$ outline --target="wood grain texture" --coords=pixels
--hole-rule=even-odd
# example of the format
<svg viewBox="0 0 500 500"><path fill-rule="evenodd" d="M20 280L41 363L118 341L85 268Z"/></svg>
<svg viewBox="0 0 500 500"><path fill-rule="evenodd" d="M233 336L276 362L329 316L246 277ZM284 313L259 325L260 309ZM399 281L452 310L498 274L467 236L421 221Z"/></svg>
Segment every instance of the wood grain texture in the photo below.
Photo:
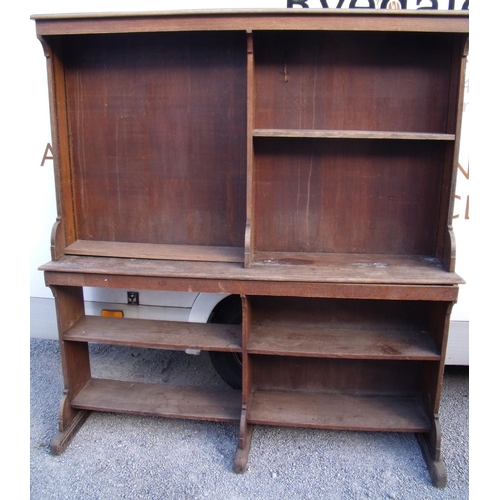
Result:
<svg viewBox="0 0 500 500"><path fill-rule="evenodd" d="M212 323L195 323L124 318L119 319L93 316L84 316L81 320L65 333L64 339L68 341L88 342L149 348L184 350L193 349L232 352L241 352L241 327L234 325L220 325Z"/></svg>
<svg viewBox="0 0 500 500"><path fill-rule="evenodd" d="M430 426L429 421L422 408L418 398L379 397L367 397L343 395L332 395L304 394L285 392L257 391L253 394L252 405L249 411L248 422L255 424L323 428L340 430L344 429L365 431L416 432L424 432L429 430Z"/></svg>
<svg viewBox="0 0 500 500"><path fill-rule="evenodd" d="M241 33L174 33L161 34L70 37L64 40L65 74L70 134L72 138L72 170L77 239L145 243L243 247L245 224L246 162L246 64L245 35Z"/></svg>
<svg viewBox="0 0 500 500"><path fill-rule="evenodd" d="M326 297L387 300L405 300L456 301L458 296L458 286L449 283L423 284L376 284L293 281L274 281L255 279L251 280L211 279L202 279L190 277L177 277L167 276L163 277L132 274L101 274L74 272L67 273L44 271L45 281L49 285L68 286L82 286L124 289L122 290L141 289L163 291L167 290L175 292L191 292L195 290L200 293L212 293L260 295L274 296L309 297L325 298Z"/></svg>
<svg viewBox="0 0 500 500"><path fill-rule="evenodd" d="M272 353L282 355L354 359L391 359L440 360L440 355L427 332L413 331L390 330L374 324L371 330L359 329L351 325L330 327L330 325L322 326L295 326L288 324L283 324L279 326L261 326L252 328L252 337L247 350L253 354L267 354Z"/></svg>
<svg viewBox="0 0 500 500"><path fill-rule="evenodd" d="M68 255L74 255L108 257L147 259L192 261L209 262L231 262L242 263L244 258L244 251L242 247L219 247L196 245L176 245L118 242L77 240L77 241L65 248L64 253Z"/></svg>
<svg viewBox="0 0 500 500"><path fill-rule="evenodd" d="M379 139L412 140L428 140L451 141L455 140L455 134L404 132L378 131L350 130L325 130L303 129L255 129L253 132L254 137L314 138L347 139Z"/></svg>
<svg viewBox="0 0 500 500"><path fill-rule="evenodd" d="M335 358L305 357L254 354L250 356L253 364L253 389L258 390L291 392L317 394L343 394L373 396L419 397L422 388L421 379L426 366L439 366L439 361L391 360Z"/></svg>
<svg viewBox="0 0 500 500"><path fill-rule="evenodd" d="M444 34L402 33L360 33L275 31L254 34L256 96L255 127L261 129L358 130L427 133L448 133L448 118L450 78L453 59L450 55L454 41L453 36Z"/></svg>
<svg viewBox="0 0 500 500"><path fill-rule="evenodd" d="M402 142L371 140L367 141L299 139L293 142L283 138L271 139L261 138L255 143L256 187L256 204L254 220L255 236L255 251L322 253L434 255L436 250L437 219L439 213L444 150L441 142Z"/></svg>
<svg viewBox="0 0 500 500"><path fill-rule="evenodd" d="M402 31L435 32L445 31L467 33L468 29L468 12L430 11L420 10L415 12L409 11L374 10L362 12L358 10L324 9L283 9L275 10L248 10L242 15L241 11L207 11L193 12L186 11L174 12L110 13L55 15L34 15L38 35L50 35L151 32L167 31L254 30L307 30Z"/></svg>
<svg viewBox="0 0 500 500"><path fill-rule="evenodd" d="M294 261L287 258L287 254L274 254L275 260L247 268L237 263L173 261L76 256L65 256L58 260L49 262L40 267L42 271L68 275L66 279L71 280L70 275L74 273L82 275L101 275L102 286L111 286L107 281L111 276L152 277L160 279L179 278L183 279L200 280L199 286L203 287L203 281L241 281L241 287L251 287L251 282L273 282L286 283L291 286L295 283L365 284L408 285L455 285L464 282L457 274L445 271L436 259L417 256L340 254L329 256L329 266L316 266L307 259L310 255L305 255L303 260Z"/></svg>
<svg viewBox="0 0 500 500"><path fill-rule="evenodd" d="M55 152L58 215L51 262L42 266L46 283L55 291L65 390L54 449L61 450L89 410L240 423L235 470L242 473L246 467L254 424L376 431L415 432L422 434L435 483L441 486L446 475L440 458L441 436L437 419L451 309L463 280L453 272L455 255L451 218L455 183L468 20L468 12L313 9L33 16L47 56ZM207 387L186 387L91 378L88 342L161 349L193 349L242 354L242 391ZM85 316L82 287L230 294L242 297L242 325L200 324Z"/></svg>
<svg viewBox="0 0 500 500"><path fill-rule="evenodd" d="M115 412L153 416L218 421L235 422L239 421L241 406L241 395L240 391L207 388L171 386L164 384L141 383L92 378L86 386L72 401L72 407L97 411Z"/></svg>
<svg viewBox="0 0 500 500"><path fill-rule="evenodd" d="M254 313L247 347L250 353L257 354L284 355L352 359L423 360L441 361L440 352L430 333L431 311L434 304L427 302L371 300L319 299L275 297L249 297Z"/></svg>

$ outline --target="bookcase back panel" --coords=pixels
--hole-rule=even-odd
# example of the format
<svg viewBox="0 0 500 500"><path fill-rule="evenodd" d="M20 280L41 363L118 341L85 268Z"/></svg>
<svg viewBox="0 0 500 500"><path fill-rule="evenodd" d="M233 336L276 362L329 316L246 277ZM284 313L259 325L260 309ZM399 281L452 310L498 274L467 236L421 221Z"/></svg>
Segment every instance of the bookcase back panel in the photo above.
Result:
<svg viewBox="0 0 500 500"><path fill-rule="evenodd" d="M254 34L256 69L256 128L281 129L307 129L369 130L448 133L449 104L453 36L440 34L386 33L298 32L276 33L263 32Z"/></svg>
<svg viewBox="0 0 500 500"><path fill-rule="evenodd" d="M183 33L87 36L66 39L64 49L69 130L72 142L73 197L78 239L154 243L242 246L245 226L246 132L246 58L244 33Z"/></svg>
<svg viewBox="0 0 500 500"><path fill-rule="evenodd" d="M252 326L269 328L287 326L287 327L307 330L340 328L355 329L372 329L425 330L429 328L430 311L435 304L425 301L404 301L341 299L294 297L276 297L252 296L249 298L252 308Z"/></svg>
<svg viewBox="0 0 500 500"><path fill-rule="evenodd" d="M255 249L261 251L294 252L362 253L434 255L441 199L441 183L446 145L439 142L412 141L295 139L259 138L255 143Z"/></svg>
<svg viewBox="0 0 500 500"><path fill-rule="evenodd" d="M277 356L252 355L253 390L281 391L338 394L379 395L417 396L421 390L422 376L425 364L421 362L336 359L308 358Z"/></svg>

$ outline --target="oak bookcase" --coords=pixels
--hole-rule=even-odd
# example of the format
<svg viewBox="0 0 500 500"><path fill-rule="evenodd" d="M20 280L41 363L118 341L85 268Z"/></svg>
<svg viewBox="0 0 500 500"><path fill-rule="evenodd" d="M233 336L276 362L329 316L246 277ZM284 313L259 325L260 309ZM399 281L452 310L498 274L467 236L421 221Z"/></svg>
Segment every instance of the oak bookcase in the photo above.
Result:
<svg viewBox="0 0 500 500"><path fill-rule="evenodd" d="M59 432L50 445L54 453L61 453L90 410L238 422L241 432L236 448L235 471L245 471L254 424L417 433L434 485L446 485L438 414L450 315L462 279L454 272L455 250L451 223L460 132L462 90L468 43L468 12L328 10L285 10L56 15L32 15L47 57L58 213L52 236L52 261L40 267L55 296L65 389L60 409ZM92 376L88 342L166 349L219 351L239 354L242 364L242 390L186 387L100 379ZM242 298L242 325L198 324L86 316L82 291L84 287L232 293Z"/></svg>

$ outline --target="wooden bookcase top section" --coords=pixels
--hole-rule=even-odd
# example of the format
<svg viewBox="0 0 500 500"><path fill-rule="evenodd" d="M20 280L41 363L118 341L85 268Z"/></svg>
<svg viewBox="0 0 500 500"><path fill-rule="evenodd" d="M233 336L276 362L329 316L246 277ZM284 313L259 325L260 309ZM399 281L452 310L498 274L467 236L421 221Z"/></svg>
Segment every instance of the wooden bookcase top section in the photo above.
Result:
<svg viewBox="0 0 500 500"><path fill-rule="evenodd" d="M468 12L279 9L52 15L32 15L47 55L58 209L52 244L54 262L63 258L81 268L93 258L112 259L105 267L123 265L115 274L127 274L125 259L175 262L193 264L180 274L230 273L243 267L253 270L237 279L253 280L268 272L268 281L282 281L283 266L308 268L287 274L301 281L328 281L324 268L342 282L456 284L461 280L451 272L445 279L440 273L454 270L455 249L452 228L453 200L460 133L461 100L468 29ZM365 269L390 260L390 272ZM421 262L433 262L421 276Z"/></svg>

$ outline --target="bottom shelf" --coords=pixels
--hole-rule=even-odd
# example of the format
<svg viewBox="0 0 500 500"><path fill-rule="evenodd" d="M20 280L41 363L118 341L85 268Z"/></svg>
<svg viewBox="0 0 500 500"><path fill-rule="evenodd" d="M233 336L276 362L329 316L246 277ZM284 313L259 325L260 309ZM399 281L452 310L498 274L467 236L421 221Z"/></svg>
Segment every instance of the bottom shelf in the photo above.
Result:
<svg viewBox="0 0 500 500"><path fill-rule="evenodd" d="M142 415L216 421L239 422L241 409L241 392L236 390L175 386L164 384L129 382L96 378L92 378L71 402L71 406L78 409L137 414Z"/></svg>
<svg viewBox="0 0 500 500"><path fill-rule="evenodd" d="M292 392L255 391L248 406L248 423L254 424L346 430L399 432L429 432L432 426L418 397L402 396L373 396L314 394L308 394ZM239 422L241 409L241 392L237 390L200 387L175 386L153 383L132 382L92 378L73 400L71 406L77 409L166 417L231 422Z"/></svg>
<svg viewBox="0 0 500 500"><path fill-rule="evenodd" d="M248 422L254 424L318 428L344 430L403 432L428 432L431 428L431 424L418 397L384 396L332 395L322 394L307 394L288 392L257 391L252 394L251 404L249 405Z"/></svg>

